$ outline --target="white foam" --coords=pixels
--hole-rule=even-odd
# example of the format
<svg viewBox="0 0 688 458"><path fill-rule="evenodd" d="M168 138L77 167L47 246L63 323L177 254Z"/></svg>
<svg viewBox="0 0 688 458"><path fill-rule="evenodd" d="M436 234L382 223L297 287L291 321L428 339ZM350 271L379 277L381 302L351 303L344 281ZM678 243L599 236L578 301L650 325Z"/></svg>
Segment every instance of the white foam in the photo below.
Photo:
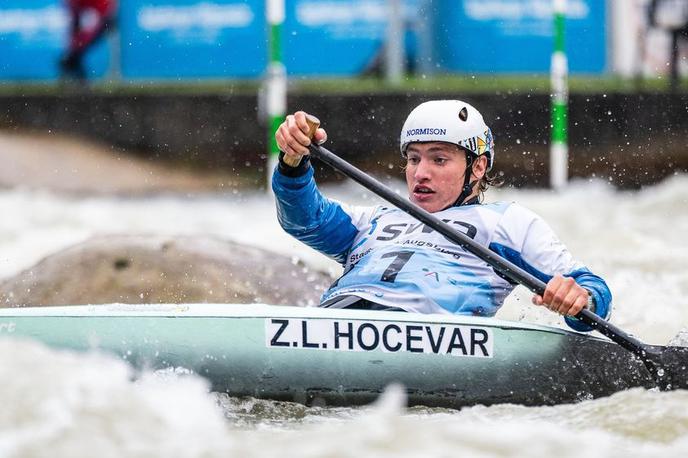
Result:
<svg viewBox="0 0 688 458"><path fill-rule="evenodd" d="M148 374L136 382L126 364L101 356L56 352L31 343L0 341L0 456L209 456L313 456L393 456L552 457L688 456L688 394L684 392L659 393L634 389L611 397L570 406L531 408L512 406L476 407L458 412L439 409L403 409L403 394L390 394L379 406L366 409L299 408L262 401L217 402L201 379L183 374ZM489 200L516 200L545 217L579 260L607 279L615 297L614 322L648 342L664 344L688 323L688 242L684 239L688 231L688 176L680 175L639 192L619 192L603 183L577 182L558 195L546 190L502 190L487 195ZM34 264L45 256L92 235L116 233L207 234L261 247L299 258L316 267L338 269L337 265L284 234L275 221L273 197L259 193L185 197L173 195L135 198L105 197L76 198L29 190L5 190L0 195L0 275L6 277ZM506 319L523 317L541 323L561 322L558 318L530 304L530 294L520 289L497 316ZM377 201L371 194L350 183L326 188L329 195L361 205ZM238 417L254 416L254 420L236 427ZM393 182L402 194L404 186Z"/></svg>
<svg viewBox="0 0 688 458"><path fill-rule="evenodd" d="M209 394L206 382L199 377L187 375L161 377L147 372L135 380L129 364L97 353L79 354L52 350L34 342L0 339L0 378L3 382L0 399L0 456L41 456L68 457L91 456L110 457L133 456L171 456L190 457L230 450L231 442L225 436L227 427L220 409Z"/></svg>

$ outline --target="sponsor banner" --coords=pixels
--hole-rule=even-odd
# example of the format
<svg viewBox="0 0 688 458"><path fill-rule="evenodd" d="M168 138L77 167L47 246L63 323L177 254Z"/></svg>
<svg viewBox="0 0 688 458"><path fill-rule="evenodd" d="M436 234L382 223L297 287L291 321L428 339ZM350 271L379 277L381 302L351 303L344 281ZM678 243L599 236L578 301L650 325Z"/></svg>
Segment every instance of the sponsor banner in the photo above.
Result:
<svg viewBox="0 0 688 458"><path fill-rule="evenodd" d="M285 64L289 74L302 75L348 75L361 73L374 64L381 52L386 30L388 10L385 0L295 0L287 2L285 29Z"/></svg>
<svg viewBox="0 0 688 458"><path fill-rule="evenodd" d="M265 340L267 348L296 349L307 349L331 351L381 351L387 353L401 352L446 355L466 357L492 358L494 354L492 329L465 325L371 321L359 320L325 319L265 318Z"/></svg>
<svg viewBox="0 0 688 458"><path fill-rule="evenodd" d="M118 69L124 79L260 78L264 75L267 62L267 30L264 0L130 0L119 2L117 31L87 52L85 61L92 78L105 75L110 64L110 48L118 49L112 60L119 60ZM416 36L422 25L429 21L438 69L450 72L548 72L552 47L552 2L548 0L435 0L429 13L421 11L423 0L404 0L405 44L408 57L415 61ZM381 65L389 16L387 0L288 0L282 35L282 53L288 74L296 76L343 76L360 74ZM53 79L59 75L57 62L67 43L68 16L62 0L3 0L0 4L0 80ZM591 0L569 0L566 41L570 68L573 72L597 73L605 70L607 55L606 36L607 2Z"/></svg>
<svg viewBox="0 0 688 458"><path fill-rule="evenodd" d="M0 5L0 79L15 80L49 80L59 77L59 60L68 43L69 16L62 0L1 0ZM90 50L84 61L85 66L90 75L97 77L104 74L108 65L108 55L107 42L104 40ZM83 19L87 23L95 18L87 16Z"/></svg>
<svg viewBox="0 0 688 458"><path fill-rule="evenodd" d="M116 41L117 70L124 79L255 78L264 76L267 60L267 29L264 0L130 0L119 2L116 35L110 35L108 40ZM294 75L321 76L356 75L377 63L383 49L388 17L387 0L288 0L286 4L286 19L282 32L282 52L288 73ZM0 79L44 78L53 79L58 76L57 62L67 42L68 16L62 0L6 0L0 3ZM86 54L86 62L93 76L103 76L108 65L108 42L104 40ZM420 0L405 0L405 16L412 17Z"/></svg>
<svg viewBox="0 0 688 458"><path fill-rule="evenodd" d="M437 0L433 20L433 29L435 33L435 53L440 66L447 71L474 72L535 72L548 73L553 47L553 0ZM606 24L607 20L607 2L596 0L567 0L566 41L569 69L573 72L600 73L605 71L607 60Z"/></svg>
<svg viewBox="0 0 688 458"><path fill-rule="evenodd" d="M120 13L120 29L122 45L121 62L122 75L126 78L154 78L237 77L242 78L257 77L263 74L267 61L267 32L265 16L265 2L260 0L148 0L121 2Z"/></svg>
<svg viewBox="0 0 688 458"><path fill-rule="evenodd" d="M122 72L124 77L136 78L151 77L176 78L205 77L258 78L264 75L267 62L267 30L264 0L148 0L144 1L121 2ZM388 8L387 0L287 0L285 7L285 20L282 30L281 48L287 73L291 75L314 76L342 76L359 74L375 64L382 51L387 25ZM419 0L405 0L407 15L416 9Z"/></svg>

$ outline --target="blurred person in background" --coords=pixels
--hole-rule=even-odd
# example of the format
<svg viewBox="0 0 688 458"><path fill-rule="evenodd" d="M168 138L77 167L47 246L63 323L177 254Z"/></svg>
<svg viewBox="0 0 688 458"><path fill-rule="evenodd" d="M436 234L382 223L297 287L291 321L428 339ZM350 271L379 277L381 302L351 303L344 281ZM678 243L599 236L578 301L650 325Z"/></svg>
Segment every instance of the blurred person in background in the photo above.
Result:
<svg viewBox="0 0 688 458"><path fill-rule="evenodd" d="M679 37L688 38L688 0L651 0L648 10L648 20L650 27L659 28L664 30L670 34L670 82L672 91L677 89L679 76Z"/></svg>
<svg viewBox="0 0 688 458"><path fill-rule="evenodd" d="M117 7L117 0L65 0L70 17L69 36L69 43L66 51L59 61L60 69L62 77L68 79L74 79L82 82L86 80L87 74L83 64L84 54L114 27Z"/></svg>

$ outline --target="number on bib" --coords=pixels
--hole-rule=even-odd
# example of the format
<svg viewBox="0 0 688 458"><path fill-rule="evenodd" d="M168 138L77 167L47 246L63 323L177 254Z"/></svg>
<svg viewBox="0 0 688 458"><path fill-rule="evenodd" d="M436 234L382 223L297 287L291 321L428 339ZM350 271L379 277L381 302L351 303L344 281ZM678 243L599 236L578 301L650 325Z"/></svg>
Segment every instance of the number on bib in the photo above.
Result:
<svg viewBox="0 0 688 458"><path fill-rule="evenodd" d="M382 273L381 281L390 282L394 282L398 273L405 265L409 260L414 253L415 252L409 251L401 251L397 252L392 252L382 255L382 258L388 258L393 257L394 259L387 269Z"/></svg>

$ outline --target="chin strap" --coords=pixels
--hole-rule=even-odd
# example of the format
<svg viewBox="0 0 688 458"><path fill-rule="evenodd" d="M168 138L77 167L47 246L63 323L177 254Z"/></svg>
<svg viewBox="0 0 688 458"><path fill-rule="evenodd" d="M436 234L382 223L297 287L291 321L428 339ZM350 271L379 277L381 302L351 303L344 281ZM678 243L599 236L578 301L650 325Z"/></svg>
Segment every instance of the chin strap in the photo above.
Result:
<svg viewBox="0 0 688 458"><path fill-rule="evenodd" d="M470 182L471 173L474 160L474 156L466 151L466 169L464 177L464 183L463 188L461 193L455 202L452 206L459 206L463 205L466 198L472 193L474 185L477 181ZM474 202L472 198L470 202Z"/></svg>

